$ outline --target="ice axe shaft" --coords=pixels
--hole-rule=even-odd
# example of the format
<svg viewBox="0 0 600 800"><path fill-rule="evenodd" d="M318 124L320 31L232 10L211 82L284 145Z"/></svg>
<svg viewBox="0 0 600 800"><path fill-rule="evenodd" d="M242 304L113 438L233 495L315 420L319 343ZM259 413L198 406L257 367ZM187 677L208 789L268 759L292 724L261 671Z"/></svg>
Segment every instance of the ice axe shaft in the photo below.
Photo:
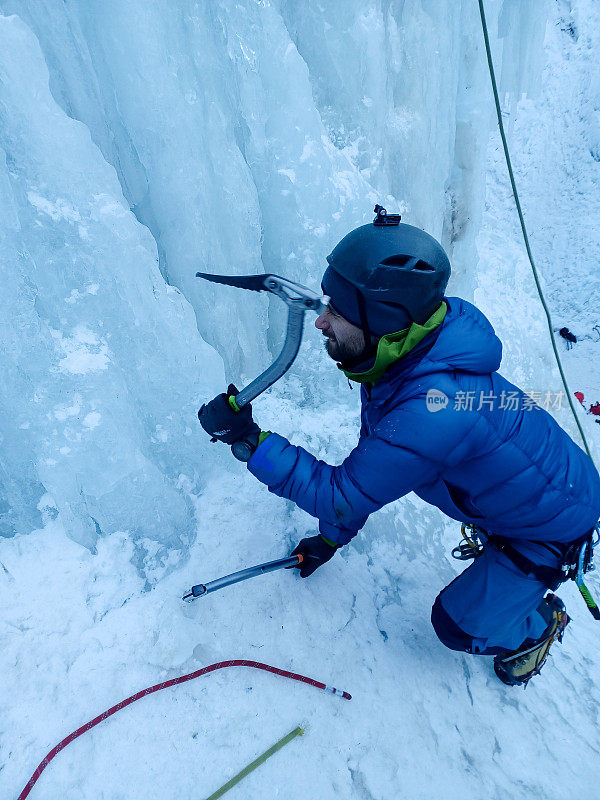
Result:
<svg viewBox="0 0 600 800"><path fill-rule="evenodd" d="M204 584L200 584L193 586L189 592L183 596L183 600L192 600L225 587L248 579L256 576L262 574L285 568L299 566L303 560L303 556L299 554L292 556L268 562L247 568L225 576Z"/></svg>
<svg viewBox="0 0 600 800"><path fill-rule="evenodd" d="M318 294L300 284L273 274L245 276L223 276L200 272L195 275L211 282L254 291L267 291L280 297L288 306L288 315L286 337L283 348L277 358L266 370L235 396L235 404L239 410L262 393L286 373L297 356L302 339L304 322L304 315L308 310L321 314L327 306L330 298Z"/></svg>

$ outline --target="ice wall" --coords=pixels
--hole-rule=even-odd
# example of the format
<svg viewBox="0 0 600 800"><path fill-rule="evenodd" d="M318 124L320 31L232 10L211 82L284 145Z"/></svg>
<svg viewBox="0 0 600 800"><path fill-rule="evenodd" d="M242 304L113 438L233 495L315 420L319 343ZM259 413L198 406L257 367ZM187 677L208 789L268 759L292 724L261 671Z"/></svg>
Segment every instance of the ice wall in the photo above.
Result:
<svg viewBox="0 0 600 800"><path fill-rule="evenodd" d="M147 537L175 549L190 537L192 516L184 495L174 483L181 473L191 479L200 469L199 439L192 428L201 371L205 387L223 385L222 361L197 335L192 310L177 289L166 284L158 270L155 241L130 212L115 173L92 142L86 126L67 117L49 94L47 69L34 35L18 17L0 17L0 207L2 211L0 233L1 290L0 295L0 416L2 431L0 532L5 535L25 532L40 521L40 515L60 513L73 538L91 548L99 533L127 529L139 542Z"/></svg>
<svg viewBox="0 0 600 800"><path fill-rule="evenodd" d="M454 291L470 298L475 280L475 241L483 204L485 147L493 115L476 5L427 0L316 3L141 0L55 3L51 0L0 0L3 33L0 91L0 190L2 259L2 503L3 532L25 531L38 524L43 508L62 512L74 538L91 546L99 532L118 529L136 532L137 539L181 546L190 528L185 488L201 488L201 474L213 454L195 424L195 407L231 380L243 382L260 372L280 345L284 310L279 302L204 284L194 277L197 269L231 274L277 272L317 288L327 253L346 231L369 218L377 199L442 239L454 259ZM545 4L486 3L496 55L501 65L503 49L530 68L527 80L534 88ZM290 375L308 403L339 397L339 375L322 382L325 361L318 336L310 334ZM528 91L520 70L502 69L504 93Z"/></svg>
<svg viewBox="0 0 600 800"><path fill-rule="evenodd" d="M403 209L406 219L440 237L453 254L459 288L469 290L468 274L476 260L474 241L482 215L485 142L493 117L477 4L442 0L386 0L294 3L287 0L232 2L106 0L101 4L75 0L58 8L52 0L0 0L0 10L19 14L36 32L49 65L54 96L69 114L85 122L106 159L116 168L124 193L139 219L150 228L159 246L163 273L195 305L201 335L220 350L230 374L254 371L265 355L255 337L247 335L265 307L240 308L221 291L200 284L193 277L198 266L218 272L278 271L314 283L319 279L325 254L347 229L368 217L375 196ZM503 93L515 98L538 85L547 2L524 4L511 0L490 0L486 4Z"/></svg>

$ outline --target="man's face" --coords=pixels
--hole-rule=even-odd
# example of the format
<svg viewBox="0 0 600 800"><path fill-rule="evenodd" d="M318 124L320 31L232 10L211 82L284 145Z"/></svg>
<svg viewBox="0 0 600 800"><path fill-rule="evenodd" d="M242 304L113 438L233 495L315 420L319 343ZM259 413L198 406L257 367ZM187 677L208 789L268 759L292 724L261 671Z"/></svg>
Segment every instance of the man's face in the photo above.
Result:
<svg viewBox="0 0 600 800"><path fill-rule="evenodd" d="M354 325L334 310L330 304L327 308L315 321L316 328L320 330L327 339L325 347L328 354L332 359L338 362L344 362L357 357L367 350L364 333L361 328Z"/></svg>

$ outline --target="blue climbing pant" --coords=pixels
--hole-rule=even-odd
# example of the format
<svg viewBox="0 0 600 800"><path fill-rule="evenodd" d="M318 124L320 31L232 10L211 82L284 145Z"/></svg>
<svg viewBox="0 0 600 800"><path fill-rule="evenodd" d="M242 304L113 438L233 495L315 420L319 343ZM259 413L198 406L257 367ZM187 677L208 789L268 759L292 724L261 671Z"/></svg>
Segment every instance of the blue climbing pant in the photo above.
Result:
<svg viewBox="0 0 600 800"><path fill-rule="evenodd" d="M547 590L547 586L520 570L507 556L488 544L482 554L438 595L432 610L432 623L438 637L450 649L478 654L491 655L519 648L526 640L535 640L542 636L548 625L537 610ZM563 559L562 548L553 544L511 539L512 546L536 564L559 569Z"/></svg>

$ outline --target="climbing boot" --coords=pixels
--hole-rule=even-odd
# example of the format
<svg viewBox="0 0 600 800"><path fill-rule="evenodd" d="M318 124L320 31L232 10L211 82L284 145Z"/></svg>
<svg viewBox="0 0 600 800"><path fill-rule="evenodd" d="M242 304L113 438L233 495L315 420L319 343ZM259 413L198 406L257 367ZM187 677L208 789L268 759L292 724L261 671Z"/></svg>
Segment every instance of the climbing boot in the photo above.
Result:
<svg viewBox="0 0 600 800"><path fill-rule="evenodd" d="M562 641L563 633L570 619L567 614L564 604L556 595L548 593L537 610L547 622L547 628L539 639L533 641L529 639L515 651L498 654L494 659L494 669L496 674L502 682L510 686L519 685L526 685L531 678L539 673L547 658L550 647L554 640Z"/></svg>

